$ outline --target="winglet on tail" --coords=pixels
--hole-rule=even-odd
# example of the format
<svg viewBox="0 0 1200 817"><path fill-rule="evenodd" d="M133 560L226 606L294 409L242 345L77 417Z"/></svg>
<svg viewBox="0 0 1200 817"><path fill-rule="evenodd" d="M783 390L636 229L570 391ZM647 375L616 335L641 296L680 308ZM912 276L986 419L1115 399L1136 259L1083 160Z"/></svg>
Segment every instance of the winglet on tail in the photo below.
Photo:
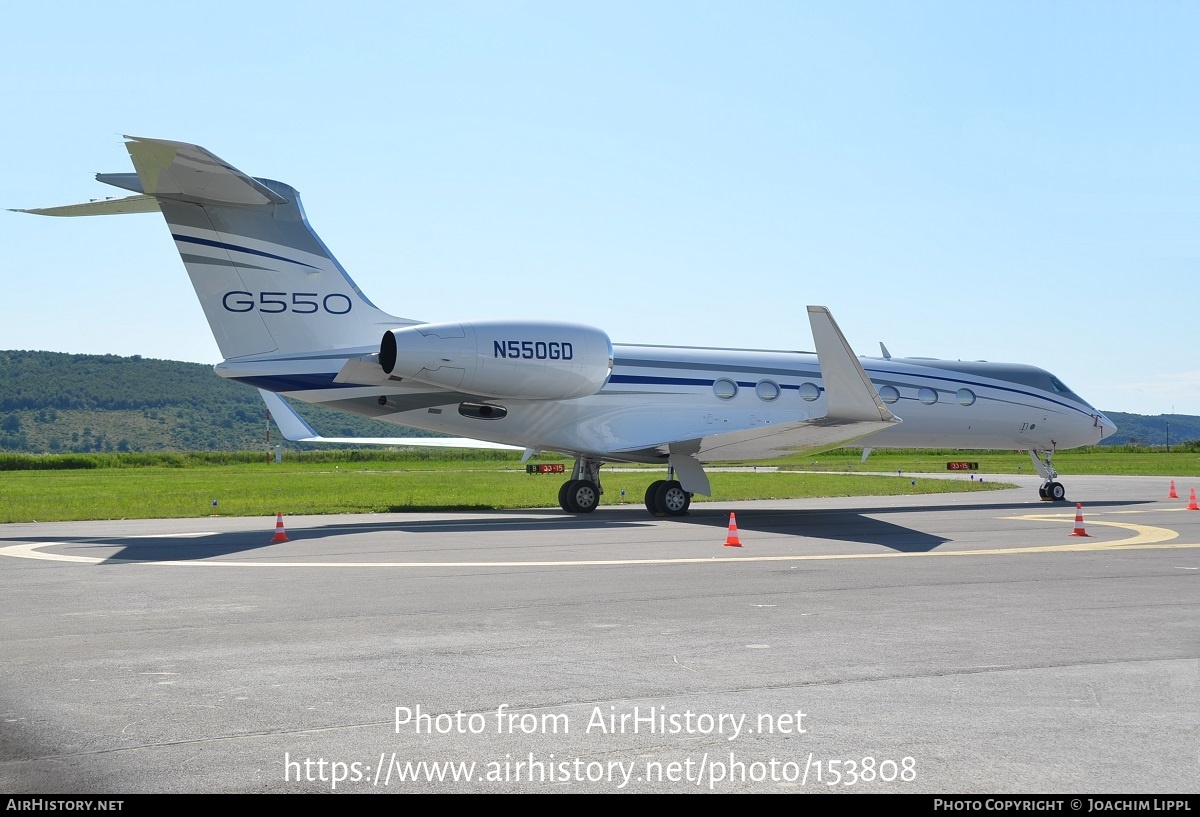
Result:
<svg viewBox="0 0 1200 817"><path fill-rule="evenodd" d="M827 307L807 306L828 406L827 418L842 420L896 422L897 418L888 410L832 316Z"/></svg>

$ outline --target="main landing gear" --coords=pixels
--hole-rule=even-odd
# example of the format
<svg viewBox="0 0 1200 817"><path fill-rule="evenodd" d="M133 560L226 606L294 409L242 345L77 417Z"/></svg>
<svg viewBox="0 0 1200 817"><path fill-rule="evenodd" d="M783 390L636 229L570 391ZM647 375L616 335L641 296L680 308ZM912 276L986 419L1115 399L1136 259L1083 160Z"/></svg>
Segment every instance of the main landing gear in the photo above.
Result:
<svg viewBox="0 0 1200 817"><path fill-rule="evenodd" d="M603 492L600 485L599 472L600 462L585 458L577 459L573 468L571 479L561 486L558 497L560 507L566 512L574 514L590 513L598 506Z"/></svg>
<svg viewBox="0 0 1200 817"><path fill-rule="evenodd" d="M1029 453L1035 467L1044 481L1043 485L1038 489L1042 501L1051 501L1060 502L1066 500L1065 487L1057 481L1058 473L1054 468L1052 462L1054 450L1038 450L1030 449Z"/></svg>
<svg viewBox="0 0 1200 817"><path fill-rule="evenodd" d="M684 490L679 482L674 479L674 468L668 468L668 480L659 480L652 482L646 491L644 499L646 508L652 515L681 516L687 514L692 498L692 494Z"/></svg>
<svg viewBox="0 0 1200 817"><path fill-rule="evenodd" d="M603 491L600 484L599 471L601 463L596 460L582 458L577 460L572 470L571 478L560 487L558 498L560 507L568 513L583 514L593 512L599 504ZM693 495L684 490L680 482L674 479L674 469L668 469L668 480L657 480L648 487L644 499L646 508L654 516L684 516L688 511Z"/></svg>

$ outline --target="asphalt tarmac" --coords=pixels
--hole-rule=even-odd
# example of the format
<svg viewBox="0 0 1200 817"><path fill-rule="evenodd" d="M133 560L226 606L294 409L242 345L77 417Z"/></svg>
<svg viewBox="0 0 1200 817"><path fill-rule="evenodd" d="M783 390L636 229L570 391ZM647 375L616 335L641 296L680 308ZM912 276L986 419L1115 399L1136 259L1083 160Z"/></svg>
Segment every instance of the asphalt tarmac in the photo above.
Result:
<svg viewBox="0 0 1200 817"><path fill-rule="evenodd" d="M218 518L3 525L0 536L0 792L109 794L152 792L704 792L1183 793L1200 791L1200 512L1186 511L1189 481L1177 480L1181 499L1167 499L1167 478L1064 477L1071 503L1040 503L1028 476L1019 490L923 496L696 504L685 519L651 518L639 504L573 518L555 510L285 518L287 542L274 543L276 519ZM732 511L742 547L726 547Z"/></svg>

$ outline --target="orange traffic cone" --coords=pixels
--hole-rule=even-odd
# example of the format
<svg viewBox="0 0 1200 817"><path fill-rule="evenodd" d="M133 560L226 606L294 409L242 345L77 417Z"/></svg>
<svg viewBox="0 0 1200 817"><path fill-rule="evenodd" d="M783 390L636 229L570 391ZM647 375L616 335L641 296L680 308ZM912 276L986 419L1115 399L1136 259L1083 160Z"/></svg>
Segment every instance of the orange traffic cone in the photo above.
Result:
<svg viewBox="0 0 1200 817"><path fill-rule="evenodd" d="M738 535L735 514L731 513L729 518L727 539L723 545L727 547L743 547Z"/></svg>
<svg viewBox="0 0 1200 817"><path fill-rule="evenodd" d="M1083 523L1081 503L1077 503L1077 509L1075 521L1075 527L1073 533L1069 536L1080 537L1089 537L1090 535L1086 533Z"/></svg>
<svg viewBox="0 0 1200 817"><path fill-rule="evenodd" d="M274 536L272 542L275 543L281 543L289 541L286 535L282 514L280 511L277 515L277 521Z"/></svg>
<svg viewBox="0 0 1200 817"><path fill-rule="evenodd" d="M1200 505L1197 504L1196 490L1193 487L1190 492L1190 499L1188 507L1187 505L1187 510L1192 511L1200 511Z"/></svg>
<svg viewBox="0 0 1200 817"><path fill-rule="evenodd" d="M1170 480L1170 487L1169 491L1168 498L1179 498L1176 488L1174 480Z"/></svg>

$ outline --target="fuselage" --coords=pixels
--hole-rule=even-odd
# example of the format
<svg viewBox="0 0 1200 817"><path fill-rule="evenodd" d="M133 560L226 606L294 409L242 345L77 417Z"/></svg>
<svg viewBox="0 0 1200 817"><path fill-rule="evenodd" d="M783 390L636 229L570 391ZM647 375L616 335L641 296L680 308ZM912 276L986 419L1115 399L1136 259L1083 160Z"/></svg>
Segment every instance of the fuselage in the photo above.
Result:
<svg viewBox="0 0 1200 817"><path fill-rule="evenodd" d="M612 373L597 394L566 400L511 400L477 397L410 382L373 386L333 382L344 362L372 350L347 350L346 355L227 362L217 367L220 374L299 399L429 431L620 461L654 461L653 446L761 426L816 419L827 414L826 392L816 354L801 352L614 344ZM1044 369L1018 364L862 357L858 359L885 404L902 422L856 443L871 448L1066 449L1097 443L1116 430L1105 416ZM735 449L718 456L699 456L702 461L743 458Z"/></svg>

